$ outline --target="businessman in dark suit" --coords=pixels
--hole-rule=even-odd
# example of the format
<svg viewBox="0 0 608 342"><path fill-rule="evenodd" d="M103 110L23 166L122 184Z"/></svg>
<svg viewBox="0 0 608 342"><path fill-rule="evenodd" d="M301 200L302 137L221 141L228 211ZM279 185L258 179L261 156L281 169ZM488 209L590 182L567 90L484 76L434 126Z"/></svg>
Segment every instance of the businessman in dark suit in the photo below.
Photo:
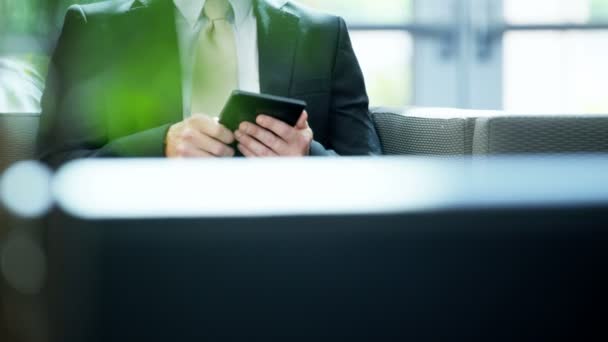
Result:
<svg viewBox="0 0 608 342"><path fill-rule="evenodd" d="M379 142L368 113L368 102L363 77L351 44L345 23L341 18L319 13L285 0L122 0L70 7L51 64L42 106L41 128L38 143L40 158L55 167L71 159L90 157L227 157L239 152L247 157L284 156L366 155L380 153ZM267 116L260 116L256 124L244 124L234 133L217 123L217 115L233 88L306 100L308 107L294 128ZM231 147L236 140L238 152Z"/></svg>

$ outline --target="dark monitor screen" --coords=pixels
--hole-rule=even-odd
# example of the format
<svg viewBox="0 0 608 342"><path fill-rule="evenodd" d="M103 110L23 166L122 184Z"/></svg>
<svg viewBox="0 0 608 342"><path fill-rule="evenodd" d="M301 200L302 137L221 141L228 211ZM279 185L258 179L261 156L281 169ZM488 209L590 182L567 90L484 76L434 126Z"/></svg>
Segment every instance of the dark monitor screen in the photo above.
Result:
<svg viewBox="0 0 608 342"><path fill-rule="evenodd" d="M584 339L606 335L605 318L608 259L607 208L594 194L594 201L550 202L543 206L522 200L521 206L508 203L454 205L392 212L225 217L206 216L181 218L89 217L58 209L51 219L49 249L51 264L51 304L55 341L129 341L134 340L225 341L245 340L284 341L325 341L348 340L383 341L407 340L424 341L475 341L552 340L564 337ZM459 163L443 172L460 172L472 166Z"/></svg>

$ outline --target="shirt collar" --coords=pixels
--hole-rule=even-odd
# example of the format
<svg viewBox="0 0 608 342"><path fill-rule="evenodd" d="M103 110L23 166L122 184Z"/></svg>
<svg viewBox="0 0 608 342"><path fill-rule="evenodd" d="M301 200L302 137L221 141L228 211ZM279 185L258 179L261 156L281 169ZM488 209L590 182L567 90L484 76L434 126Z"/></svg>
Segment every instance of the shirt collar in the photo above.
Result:
<svg viewBox="0 0 608 342"><path fill-rule="evenodd" d="M190 26L194 27L201 16L206 0L172 0L181 14L186 20ZM229 0L234 12L234 17L236 25L240 25L252 12L252 0Z"/></svg>

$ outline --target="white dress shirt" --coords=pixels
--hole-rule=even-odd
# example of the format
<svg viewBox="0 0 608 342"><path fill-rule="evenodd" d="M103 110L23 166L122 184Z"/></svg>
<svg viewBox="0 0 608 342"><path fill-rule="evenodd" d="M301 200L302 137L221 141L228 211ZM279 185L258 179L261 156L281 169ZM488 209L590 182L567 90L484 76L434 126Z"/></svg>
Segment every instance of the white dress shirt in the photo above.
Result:
<svg viewBox="0 0 608 342"><path fill-rule="evenodd" d="M238 86L240 90L258 93L260 92L259 72L259 62L257 28L257 22L253 8L252 0L229 0L233 10L233 15L230 19L234 27L236 47L238 61ZM178 38L182 69L183 109L184 119L191 115L191 106L193 73L196 56L198 38L202 28L206 25L207 19L202 13L206 0L173 0L176 8L175 12Z"/></svg>

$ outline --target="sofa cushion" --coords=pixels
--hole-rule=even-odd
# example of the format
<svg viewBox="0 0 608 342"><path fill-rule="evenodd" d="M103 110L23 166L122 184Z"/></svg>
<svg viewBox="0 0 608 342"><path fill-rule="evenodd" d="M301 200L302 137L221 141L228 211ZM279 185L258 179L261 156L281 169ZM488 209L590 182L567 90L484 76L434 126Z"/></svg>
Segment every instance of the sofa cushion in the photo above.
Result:
<svg viewBox="0 0 608 342"><path fill-rule="evenodd" d="M509 116L502 116L479 118L476 123L474 138L474 154L482 154L560 153L579 153L608 152L608 116L598 115L548 115L530 116L513 115Z"/></svg>

